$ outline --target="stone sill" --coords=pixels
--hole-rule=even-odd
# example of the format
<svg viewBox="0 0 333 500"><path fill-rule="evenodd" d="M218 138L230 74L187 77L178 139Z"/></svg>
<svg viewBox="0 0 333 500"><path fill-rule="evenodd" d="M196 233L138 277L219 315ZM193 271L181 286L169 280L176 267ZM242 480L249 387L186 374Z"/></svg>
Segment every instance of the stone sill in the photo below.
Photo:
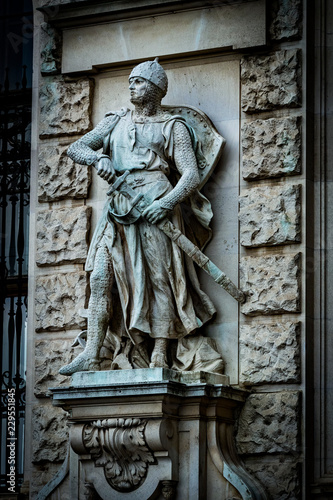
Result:
<svg viewBox="0 0 333 500"><path fill-rule="evenodd" d="M232 408L243 404L249 392L244 390L234 388L229 385L229 377L207 372L178 372L168 369L156 368L151 369L87 372L80 372L73 375L71 385L67 387L52 388L53 405L62 407L66 410L77 408L98 406L102 401L104 405L119 403L127 405L134 405L140 400L149 406L155 400L157 410L157 401L162 405L164 400L171 398L177 406L177 401L191 401L209 398L213 399L217 404Z"/></svg>
<svg viewBox="0 0 333 500"><path fill-rule="evenodd" d="M229 377L225 375L202 371L194 371L180 372L165 368L151 368L147 369L127 370L102 371L86 372L79 372L72 375L73 387L85 387L108 386L118 384L129 384L132 386L134 381L135 384L156 382L171 381L186 384L196 384L201 383L215 385L217 384L226 386L230 385Z"/></svg>

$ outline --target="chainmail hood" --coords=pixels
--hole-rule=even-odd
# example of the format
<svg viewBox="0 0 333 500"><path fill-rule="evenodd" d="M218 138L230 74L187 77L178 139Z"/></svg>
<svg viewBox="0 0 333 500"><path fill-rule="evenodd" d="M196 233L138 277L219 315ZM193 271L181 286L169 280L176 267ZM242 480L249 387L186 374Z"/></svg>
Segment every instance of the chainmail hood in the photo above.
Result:
<svg viewBox="0 0 333 500"><path fill-rule="evenodd" d="M135 67L130 74L129 78L140 77L145 79L154 84L163 91L163 97L166 94L168 86L168 81L166 73L162 66L158 62L158 57L153 61L147 61L140 64Z"/></svg>

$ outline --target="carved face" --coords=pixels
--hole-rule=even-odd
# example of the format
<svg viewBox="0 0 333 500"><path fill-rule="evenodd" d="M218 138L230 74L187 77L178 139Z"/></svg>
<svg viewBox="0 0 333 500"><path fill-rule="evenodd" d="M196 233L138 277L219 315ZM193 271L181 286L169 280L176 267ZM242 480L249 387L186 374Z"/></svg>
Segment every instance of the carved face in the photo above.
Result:
<svg viewBox="0 0 333 500"><path fill-rule="evenodd" d="M163 91L150 81L143 78L134 76L129 79L130 99L131 103L136 105L140 105L157 104L161 102L163 95Z"/></svg>
<svg viewBox="0 0 333 500"><path fill-rule="evenodd" d="M143 102L146 95L147 95L147 91L149 82L143 78L139 77L132 77L129 81L130 99L132 103L141 103Z"/></svg>

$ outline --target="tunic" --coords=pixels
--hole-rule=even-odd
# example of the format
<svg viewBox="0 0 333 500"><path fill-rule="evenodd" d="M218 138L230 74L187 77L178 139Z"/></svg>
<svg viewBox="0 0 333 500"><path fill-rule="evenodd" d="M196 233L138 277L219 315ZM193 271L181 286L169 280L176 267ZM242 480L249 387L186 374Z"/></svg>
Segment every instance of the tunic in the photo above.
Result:
<svg viewBox="0 0 333 500"><path fill-rule="evenodd" d="M121 193L115 192L108 199L92 240L85 269L92 270L97 249L102 245L106 247L112 263L117 292L113 294L113 314L109 324L111 332L119 336L129 336L134 343L140 342L148 336L155 338L180 339L192 333L213 317L215 309L210 299L200 288L193 261L155 225L149 223L141 218L131 224L120 224L107 218L109 207L114 213L123 214L129 210L129 202ZM170 117L159 122L155 121L148 123L134 123L129 110L124 116L120 116L104 140L104 150L109 153L116 173L120 174L127 170L131 171L126 181L137 193L147 193L152 200L160 199L174 188L169 179L177 173L173 161L173 126L182 117ZM190 203L200 221L207 229L211 213L207 207L208 201L197 192L192 198ZM184 216L181 208L178 204L169 217L176 226L185 232ZM190 130L190 131L195 146L195 132Z"/></svg>

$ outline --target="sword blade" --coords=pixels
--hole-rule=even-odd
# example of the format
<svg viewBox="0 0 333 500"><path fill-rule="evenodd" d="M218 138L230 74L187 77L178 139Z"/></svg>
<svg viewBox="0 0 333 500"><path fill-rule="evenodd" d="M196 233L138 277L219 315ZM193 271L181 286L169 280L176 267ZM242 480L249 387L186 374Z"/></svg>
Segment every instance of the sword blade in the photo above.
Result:
<svg viewBox="0 0 333 500"><path fill-rule="evenodd" d="M184 251L196 264L210 275L214 280L218 284L224 289L236 300L242 304L246 299L245 293L239 289L237 287L225 273L220 269L189 239L168 219L164 218L155 225L162 231ZM125 195L128 199L133 200L138 194L127 184L126 179L127 175L122 175L116 182L117 184L114 190L112 187L109 192L113 192L116 190ZM141 213L153 202L146 193L145 193L141 199L135 204L135 208Z"/></svg>

